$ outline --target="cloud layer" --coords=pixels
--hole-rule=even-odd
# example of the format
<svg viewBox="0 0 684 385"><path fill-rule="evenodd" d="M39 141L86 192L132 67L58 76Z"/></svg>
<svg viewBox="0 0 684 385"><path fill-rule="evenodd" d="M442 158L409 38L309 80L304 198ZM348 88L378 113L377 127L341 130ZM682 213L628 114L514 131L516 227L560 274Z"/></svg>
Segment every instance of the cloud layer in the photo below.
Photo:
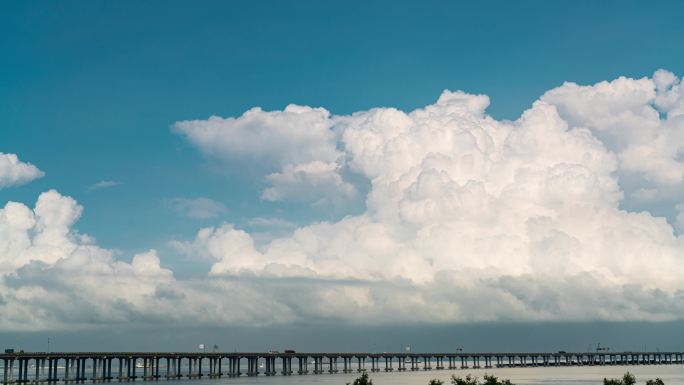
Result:
<svg viewBox="0 0 684 385"><path fill-rule="evenodd" d="M206 280L179 280L163 266L155 250L137 255L128 264L71 228L82 210L74 200L51 191L41 195L33 209L10 201L0 213L0 265L3 269L0 328L42 328L49 324L125 322L163 319L175 323L193 321L214 324L269 324L305 321L369 323L456 322L528 320L669 320L684 319L684 239L672 226L682 227L682 202L678 201L684 166L684 93L678 77L660 70L652 78L636 79L621 78L587 87L568 83L547 92L515 121L499 121L487 115L488 96L445 91L434 104L408 113L391 108L378 108L337 117L323 109L289 105L284 111L265 112L256 107L240 117L176 123L175 129L208 156L227 163L249 161L270 186L258 193L266 200L300 200L315 204L323 199L342 199L362 191L343 177L354 173L370 185L364 212L333 222L317 222L297 228L261 245L252 234L231 224L200 229L194 239L175 241L174 246L192 258L213 260ZM627 211L623 206L625 200L647 198L671 203L673 223L644 211Z"/></svg>

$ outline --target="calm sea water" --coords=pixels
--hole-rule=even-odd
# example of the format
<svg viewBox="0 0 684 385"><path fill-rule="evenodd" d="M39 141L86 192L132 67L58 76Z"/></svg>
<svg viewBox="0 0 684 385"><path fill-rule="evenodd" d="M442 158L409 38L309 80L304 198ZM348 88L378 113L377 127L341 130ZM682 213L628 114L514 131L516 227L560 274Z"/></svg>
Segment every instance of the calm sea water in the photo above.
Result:
<svg viewBox="0 0 684 385"><path fill-rule="evenodd" d="M646 366L632 366L532 367L444 370L369 373L370 377L375 385L427 385L430 379L441 379L448 385L452 374L463 377L469 374L481 378L486 373L505 379L509 379L516 385L601 385L603 378L620 378L627 370L636 376L638 384L645 384L646 380L658 377L664 380L666 385L684 385L684 365L650 365ZM220 379L190 379L128 382L128 384L142 384L195 385L284 385L292 384L343 385L351 382L358 377L358 373L338 373L334 374L305 375L277 376L270 377L262 375L255 377L242 376L235 378L224 377ZM29 379L33 377L34 371L32 367L29 371ZM61 366L58 371L61 377L64 370ZM138 375L142 375L142 369L137 369ZM116 375L118 370L115 368L112 372ZM111 384L120 383L112 380ZM243 367L243 373L247 370Z"/></svg>
<svg viewBox="0 0 684 385"><path fill-rule="evenodd" d="M621 366L557 367L515 368L456 370L448 370L411 372L369 373L370 377L375 385L426 385L430 379L435 378L443 380L446 384L450 384L450 375L464 376L468 374L481 377L486 373L509 379L517 385L591 385L601 385L604 377L621 377L627 370L636 375L638 384L644 384L647 379L658 377L664 380L666 385L684 385L684 365L655 365L653 366ZM266 376L213 379L170 381L170 384L187 385L262 385L298 384L343 385L354 380L359 374L339 374L334 374L278 376L270 377Z"/></svg>

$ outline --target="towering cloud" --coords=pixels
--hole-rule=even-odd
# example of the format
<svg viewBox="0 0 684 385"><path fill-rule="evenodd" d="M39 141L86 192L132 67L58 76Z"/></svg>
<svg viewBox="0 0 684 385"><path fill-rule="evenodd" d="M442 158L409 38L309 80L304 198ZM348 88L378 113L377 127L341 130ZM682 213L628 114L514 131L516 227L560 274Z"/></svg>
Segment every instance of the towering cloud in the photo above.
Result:
<svg viewBox="0 0 684 385"><path fill-rule="evenodd" d="M309 320L370 323L455 322L514 320L668 320L684 318L684 239L672 226L682 227L681 177L684 122L681 81L669 72L659 71L650 79L619 79L590 86L567 83L546 93L515 121L499 121L485 114L490 101L487 96L445 91L434 104L409 112L383 107L336 117L324 110L292 105L275 113L254 109L237 118L177 123L175 128L209 157L252 167L270 185L258 193L263 199L317 202L365 192L349 181L362 179L369 186L364 212L335 221L314 222L261 244L248 232L232 224L200 229L193 240L175 240L172 244L188 256L213 261L204 280L177 280L154 250L134 256L129 264L72 228L82 209L74 200L51 191L40 196L34 208L10 201L0 212L0 328L41 328L54 324L157 320L180 323L190 320L212 324L269 324ZM671 208L671 221L642 210L626 210L625 201L646 198Z"/></svg>
<svg viewBox="0 0 684 385"><path fill-rule="evenodd" d="M355 281L357 305L372 303L384 310L383 293L396 286L411 293L409 304L431 319L468 320L512 318L525 319L669 319L682 317L684 243L666 220L644 212L631 212L621 208L626 189L636 195L654 190L657 197L665 186L676 192L682 183L682 150L684 142L679 79L666 71L658 71L652 79L619 79L590 86L567 83L548 92L515 122L497 121L484 113L490 101L486 96L445 91L435 104L407 113L389 108L378 108L349 115L329 117L326 126L337 135L337 147L344 152L347 171L359 173L371 183L365 213L333 223L314 223L256 250L248 234L229 225L202 230L191 246L196 254L216 258L211 275L303 276L341 282ZM479 304L473 296L486 298L493 306Z"/></svg>

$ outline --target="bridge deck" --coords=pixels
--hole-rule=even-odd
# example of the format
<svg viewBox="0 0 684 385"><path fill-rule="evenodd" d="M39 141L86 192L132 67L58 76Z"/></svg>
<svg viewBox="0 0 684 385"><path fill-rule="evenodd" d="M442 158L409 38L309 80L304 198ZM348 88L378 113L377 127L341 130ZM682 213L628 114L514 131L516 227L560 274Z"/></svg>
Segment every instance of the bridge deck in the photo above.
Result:
<svg viewBox="0 0 684 385"><path fill-rule="evenodd" d="M3 375L1 384L40 384L100 382L191 378L216 378L242 376L307 374L394 371L403 371L506 367L592 365L639 365L684 364L684 352L464 352L381 352L273 352L20 352L0 354Z"/></svg>

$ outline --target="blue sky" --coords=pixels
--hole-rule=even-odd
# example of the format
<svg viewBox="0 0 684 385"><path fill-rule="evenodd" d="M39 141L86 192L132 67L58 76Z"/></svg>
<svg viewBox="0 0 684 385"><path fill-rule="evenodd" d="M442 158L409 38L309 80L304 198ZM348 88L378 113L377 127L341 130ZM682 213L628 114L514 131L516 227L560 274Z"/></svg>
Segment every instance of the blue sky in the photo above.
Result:
<svg viewBox="0 0 684 385"><path fill-rule="evenodd" d="M85 210L70 230L91 235L101 249L112 250L121 261L130 262L134 256L156 248L163 268L169 268L177 279L204 277L210 269L236 268L213 253L192 242L201 227L219 228L227 223L252 235L258 247L266 247L270 239L323 220L334 224L346 218L365 215L372 178L363 165L353 164L349 142L336 137L330 151L348 158L330 178L342 178L355 196L338 204L315 204L304 199L263 199L262 192L274 183L266 174L284 172L289 158L268 164L268 152L240 158L229 152L217 155L178 128L177 122L198 120L199 131L210 116L237 117L256 105L266 111L281 111L289 104L322 107L337 117L378 107L391 107L407 112L434 104L445 89L489 96L491 102L485 113L500 122L517 119L542 95L567 81L588 85L619 78L652 78L660 68L679 76L684 74L682 3L674 1L643 2L633 1L425 1L321 2L317 1L185 2L178 1L116 2L85 1L51 2L26 1L0 4L0 152L13 154L43 170L45 176L27 184L0 189L0 203L17 200L32 208L41 193L53 189L76 200ZM623 197L610 201L631 212L645 210L676 227L681 184L660 168L640 168L638 158L609 170L597 170L598 179L613 175ZM571 127L589 126L596 121L583 110L575 111L563 92L548 97ZM214 202L211 215L188 215L178 203L200 198ZM589 127L616 158L632 156L602 128ZM680 319L679 300L663 305L666 320ZM649 101L661 115L677 109ZM610 182L600 181L605 197L615 192ZM680 159L673 155L672 171L676 177ZM674 281L662 290L673 292L679 283ZM649 317L637 315L626 319L644 320ZM412 277L423 284L426 276ZM674 90L678 80L666 84ZM231 126L225 132L242 132ZM683 241L673 239L674 249Z"/></svg>
<svg viewBox="0 0 684 385"><path fill-rule="evenodd" d="M646 77L660 67L681 74L684 52L678 39L684 32L679 16L682 6L676 2L572 2L525 1L521 2L317 2L174 2L72 2L62 3L23 2L3 5L0 47L3 53L0 99L0 141L3 151L17 153L46 172L47 176L34 184L0 192L2 200L34 201L37 193L51 187L74 197L87 208L77 228L96 237L102 245L131 252L162 245L170 237L195 233L197 225L171 213L163 203L164 198L207 196L231 208L225 216L208 222L238 222L280 210L297 219L328 218L335 214L290 209L287 204L270 204L258 201L259 180L235 170L212 170L196 152L168 129L177 120L204 119L212 115L235 116L256 105L271 111L292 103L325 107L338 115L379 106L393 106L407 111L433 102L444 88L487 94L493 101L488 111L497 118L515 119L543 92L569 79L584 85L619 76ZM88 191L88 187L102 180L116 180L123 184L109 190Z"/></svg>

